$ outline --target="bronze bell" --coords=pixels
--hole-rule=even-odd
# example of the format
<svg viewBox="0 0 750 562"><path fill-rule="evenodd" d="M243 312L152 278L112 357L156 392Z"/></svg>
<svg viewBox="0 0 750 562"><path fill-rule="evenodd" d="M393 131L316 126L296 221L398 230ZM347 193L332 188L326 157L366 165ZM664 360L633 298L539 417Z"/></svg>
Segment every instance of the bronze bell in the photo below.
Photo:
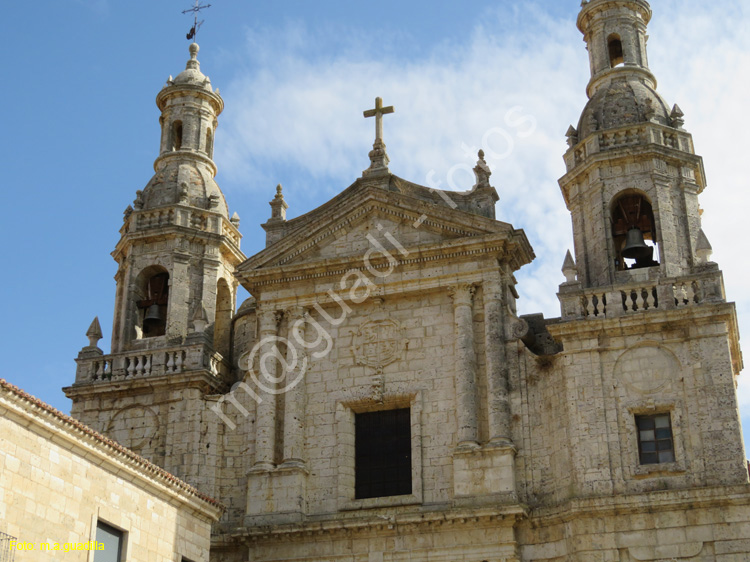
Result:
<svg viewBox="0 0 750 562"><path fill-rule="evenodd" d="M629 229L627 233L625 248L622 251L622 257L629 259L633 259L639 262L646 260L650 260L652 255L653 250L645 243L642 231L637 227L634 226Z"/></svg>
<svg viewBox="0 0 750 562"><path fill-rule="evenodd" d="M159 322L163 320L160 312L160 308L158 304L151 304L147 310L144 320L144 322L149 321L154 321Z"/></svg>

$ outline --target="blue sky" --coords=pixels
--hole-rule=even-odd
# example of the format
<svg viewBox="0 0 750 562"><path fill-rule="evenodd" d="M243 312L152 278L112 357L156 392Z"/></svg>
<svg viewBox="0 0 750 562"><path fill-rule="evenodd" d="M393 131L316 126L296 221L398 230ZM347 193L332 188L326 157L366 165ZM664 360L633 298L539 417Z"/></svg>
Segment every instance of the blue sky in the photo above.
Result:
<svg viewBox="0 0 750 562"><path fill-rule="evenodd" d="M347 187L366 167L374 130L361 114L379 95L397 111L386 118L385 136L393 172L409 180L442 188L469 189L476 148L489 146L492 180L500 194L498 217L526 230L538 258L518 275L521 312L559 316L556 292L565 251L572 247L569 218L556 183L564 172L565 130L577 120L584 105L589 59L575 23L579 0L446 2L260 2L213 0L198 37L201 66L227 102L216 136L217 181L242 221L243 249L248 257L263 247L264 233L258 225L268 218L275 185L282 182L291 217L307 212ZM113 309L115 264L109 254L117 241L123 210L150 179L159 141L158 112L153 99L168 77L180 73L188 57L189 1L42 0L4 5L2 46L4 82L0 97L6 110L0 143L6 211L0 225L6 319L3 335L3 377L66 412L70 403L58 389L73 382L76 353L87 341L83 334L96 314L106 335L100 346L108 351ZM750 120L746 106L750 75L750 11L742 0L654 0L649 46L650 63L666 101L681 104L698 153L704 156L709 185L701 200L705 230L715 249L714 258L724 270L729 299L737 302L741 333L750 335L750 262L745 256L748 201L746 166ZM750 431L750 384L742 376L739 391L748 435ZM516 126L514 117L524 117L526 126Z"/></svg>

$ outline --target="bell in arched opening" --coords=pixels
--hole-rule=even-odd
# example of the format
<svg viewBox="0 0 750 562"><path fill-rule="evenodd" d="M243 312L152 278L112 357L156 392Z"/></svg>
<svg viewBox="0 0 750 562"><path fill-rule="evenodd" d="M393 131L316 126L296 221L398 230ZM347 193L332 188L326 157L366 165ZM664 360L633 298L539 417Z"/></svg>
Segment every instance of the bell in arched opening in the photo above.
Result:
<svg viewBox="0 0 750 562"><path fill-rule="evenodd" d="M612 232L615 249L617 253L616 261L619 270L644 268L658 265L654 258L655 254L656 241L654 216L650 202L642 195L633 193L620 196L615 202L612 211Z"/></svg>
<svg viewBox="0 0 750 562"><path fill-rule="evenodd" d="M142 337L147 338L161 336L166 333L166 322L168 298L169 286L169 274L165 272L152 275L147 281L145 294L146 298L137 302L138 306L143 312L142 333Z"/></svg>

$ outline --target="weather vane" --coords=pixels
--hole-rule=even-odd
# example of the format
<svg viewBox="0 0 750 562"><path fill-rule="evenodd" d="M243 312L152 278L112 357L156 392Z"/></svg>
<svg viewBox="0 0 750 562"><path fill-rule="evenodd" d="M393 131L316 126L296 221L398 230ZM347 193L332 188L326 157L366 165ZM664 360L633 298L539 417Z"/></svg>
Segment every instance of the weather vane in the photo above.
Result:
<svg viewBox="0 0 750 562"><path fill-rule="evenodd" d="M200 0L195 0L194 5L192 8L182 11L183 14L194 13L194 24L186 36L188 40L195 40L198 31L201 26L204 22L204 19L198 22L197 17L201 10L211 7L211 4L203 5L200 4Z"/></svg>

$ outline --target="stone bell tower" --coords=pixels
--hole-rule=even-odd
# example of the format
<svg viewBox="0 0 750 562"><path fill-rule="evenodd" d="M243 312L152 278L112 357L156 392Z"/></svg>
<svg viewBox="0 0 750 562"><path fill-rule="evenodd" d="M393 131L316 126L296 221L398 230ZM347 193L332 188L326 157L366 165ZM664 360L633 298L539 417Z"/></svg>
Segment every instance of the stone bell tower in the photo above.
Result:
<svg viewBox="0 0 750 562"><path fill-rule="evenodd" d="M234 267L244 259L240 249L239 219L235 216L230 220L225 199L214 179L217 169L212 159L214 134L224 102L206 76L201 73L197 55L199 46L192 43L186 69L174 79L170 78L155 99L161 112L161 134L160 153L154 164L155 175L126 211L120 240L113 254L119 266L111 351L116 353L128 350L169 346L182 343L189 335L203 332L207 326L213 326L212 348L228 356L231 313L234 305L237 282L233 277Z"/></svg>
<svg viewBox="0 0 750 562"><path fill-rule="evenodd" d="M648 66L646 30L652 13L646 0L592 0L584 4L577 21L578 28L583 33L590 59L591 77L587 87L588 102L575 129L572 125L567 133L569 149L565 156L567 171L560 184L567 206L572 213L578 279L585 288L659 276L674 277L691 274L703 269L711 248L702 232L698 196L706 186L702 159L694 153L692 137L683 127L683 113L677 105L670 107L656 91L657 81Z"/></svg>
<svg viewBox="0 0 750 562"><path fill-rule="evenodd" d="M200 68L197 44L193 43L185 70L167 82L156 97L161 127L160 152L154 163L155 174L143 190L137 191L134 203L125 210L120 239L112 255L118 264L111 355L103 355L95 343L102 336L97 324L89 330L90 345L80 352L75 385L64 390L73 401L72 415L157 462L164 462L164 451L176 437L174 431L165 429L178 418L168 413L159 401L181 401L220 391L229 383L231 367L230 358L231 326L238 284L234 274L236 266L245 259L240 249L239 219L235 213L230 219L225 198L214 179L218 170L212 158L214 136L224 101Z"/></svg>
<svg viewBox="0 0 750 562"><path fill-rule="evenodd" d="M575 258L569 252L562 267L566 280L560 287L561 321L548 327L551 334L563 347L564 362L557 383L565 388L569 411L567 426L575 493L583 495L631 494L635 501L647 500L645 494L664 489L689 490L684 497L692 497L703 486L746 486L748 479L735 387L742 363L734 304L726 302L722 274L717 264L710 261L711 247L702 229L698 196L707 185L701 158L694 153L692 137L683 127L683 115L677 105L670 107L656 91L657 81L648 66L646 27L653 13L645 0L592 0L583 3L577 23L588 48L591 74L587 89L589 100L576 127L568 129L567 173L558 181L572 218Z"/></svg>

